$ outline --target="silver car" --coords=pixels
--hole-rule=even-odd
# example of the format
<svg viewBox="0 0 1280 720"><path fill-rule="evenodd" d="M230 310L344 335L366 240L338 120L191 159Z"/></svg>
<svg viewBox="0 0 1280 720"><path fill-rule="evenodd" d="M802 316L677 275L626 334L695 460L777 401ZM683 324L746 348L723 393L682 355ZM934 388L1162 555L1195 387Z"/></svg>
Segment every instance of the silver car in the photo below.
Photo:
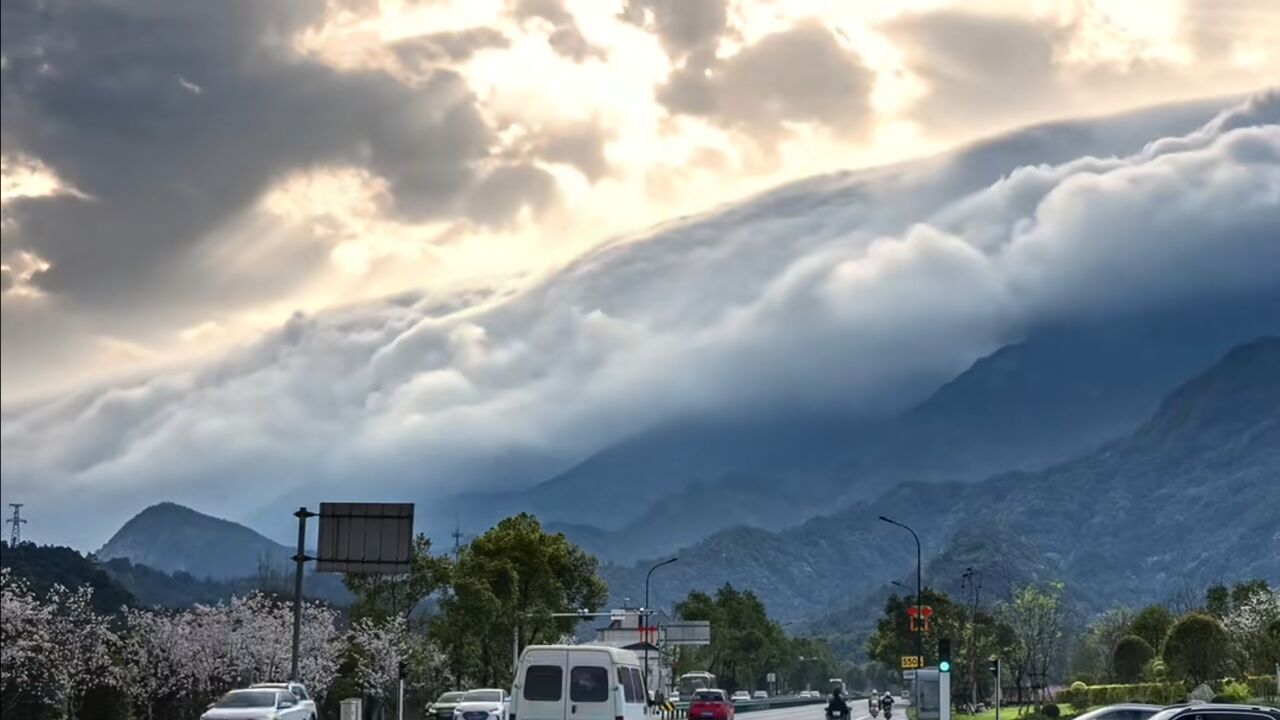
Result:
<svg viewBox="0 0 1280 720"><path fill-rule="evenodd" d="M311 710L299 703L293 694L285 690L267 689L244 689L227 692L201 716L201 720L261 720L265 718L274 718L278 720L308 720Z"/></svg>

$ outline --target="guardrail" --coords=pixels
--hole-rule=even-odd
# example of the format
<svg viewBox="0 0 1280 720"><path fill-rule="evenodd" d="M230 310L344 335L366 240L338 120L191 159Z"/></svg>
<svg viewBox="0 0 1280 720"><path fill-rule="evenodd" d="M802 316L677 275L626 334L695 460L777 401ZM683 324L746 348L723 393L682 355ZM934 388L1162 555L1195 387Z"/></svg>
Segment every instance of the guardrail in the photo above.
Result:
<svg viewBox="0 0 1280 720"><path fill-rule="evenodd" d="M742 713L797 706L821 704L825 705L828 701L827 696L820 696L816 698L801 698L794 696L788 696L761 700L740 701L734 702L735 713ZM687 718L689 703L685 702L668 704L671 709L656 707L658 716L667 719Z"/></svg>

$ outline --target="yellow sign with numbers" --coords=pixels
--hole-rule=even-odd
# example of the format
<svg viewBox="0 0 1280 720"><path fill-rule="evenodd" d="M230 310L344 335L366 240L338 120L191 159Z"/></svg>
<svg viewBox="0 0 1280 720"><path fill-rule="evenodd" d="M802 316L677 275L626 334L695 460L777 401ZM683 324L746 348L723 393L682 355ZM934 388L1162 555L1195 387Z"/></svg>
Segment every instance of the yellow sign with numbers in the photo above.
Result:
<svg viewBox="0 0 1280 720"><path fill-rule="evenodd" d="M901 656L901 669L920 669L925 667L923 657L915 656Z"/></svg>

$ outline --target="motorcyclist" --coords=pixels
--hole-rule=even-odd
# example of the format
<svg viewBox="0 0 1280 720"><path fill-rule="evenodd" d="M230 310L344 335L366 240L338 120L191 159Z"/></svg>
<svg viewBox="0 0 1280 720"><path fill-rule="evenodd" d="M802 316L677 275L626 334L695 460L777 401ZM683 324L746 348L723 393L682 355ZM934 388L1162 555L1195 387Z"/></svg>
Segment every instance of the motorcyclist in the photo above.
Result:
<svg viewBox="0 0 1280 720"><path fill-rule="evenodd" d="M849 708L845 699L842 686L835 686L832 690L827 710L830 716L841 717L849 717Z"/></svg>
<svg viewBox="0 0 1280 720"><path fill-rule="evenodd" d="M878 717L879 711L880 696L878 691L873 688L868 696L870 699L868 704L870 713L873 718Z"/></svg>
<svg viewBox="0 0 1280 720"><path fill-rule="evenodd" d="M885 714L885 717L888 718L891 712L894 701L893 697L890 692L886 691L880 699L880 704L881 708Z"/></svg>

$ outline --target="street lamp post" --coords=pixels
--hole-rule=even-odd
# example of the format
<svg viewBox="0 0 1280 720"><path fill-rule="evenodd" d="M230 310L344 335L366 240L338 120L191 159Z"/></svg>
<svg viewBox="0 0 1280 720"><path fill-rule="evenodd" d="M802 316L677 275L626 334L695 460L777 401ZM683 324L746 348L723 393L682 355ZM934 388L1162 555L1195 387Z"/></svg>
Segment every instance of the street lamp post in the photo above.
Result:
<svg viewBox="0 0 1280 720"><path fill-rule="evenodd" d="M656 564L648 570L645 583L645 599L644 606L641 612L641 619L645 644L644 653L644 669L645 691L648 692L650 680L648 646L649 648L649 594L650 580L653 573L659 568L676 562L678 558L674 557Z"/></svg>
<svg viewBox="0 0 1280 720"><path fill-rule="evenodd" d="M917 546L917 577L916 600L916 616L918 620L923 620L922 609L922 557L921 544L917 534L911 527L883 516L879 516L879 520L902 528L910 532ZM923 658L923 624L918 624L916 638L916 658ZM920 683L918 679L914 684L916 690L913 703L917 709L917 718L919 711L919 699Z"/></svg>

